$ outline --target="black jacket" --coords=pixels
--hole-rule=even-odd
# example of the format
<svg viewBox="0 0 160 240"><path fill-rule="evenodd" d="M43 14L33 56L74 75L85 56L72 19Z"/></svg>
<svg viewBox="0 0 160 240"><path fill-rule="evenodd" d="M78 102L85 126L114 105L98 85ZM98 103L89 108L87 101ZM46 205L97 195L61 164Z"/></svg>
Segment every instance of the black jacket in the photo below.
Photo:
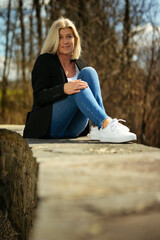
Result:
<svg viewBox="0 0 160 240"><path fill-rule="evenodd" d="M48 138L49 129L51 120L52 112L52 106L54 102L68 96L64 92L64 85L67 81L67 78L62 66L57 55L46 53L41 55L37 59L33 68L32 75L33 99L33 104L32 111L27 114L26 124L24 130L23 137L28 138ZM81 59L77 59L79 60L74 60L79 69L80 70L87 66ZM82 135L86 135L88 132L88 128L87 128Z"/></svg>

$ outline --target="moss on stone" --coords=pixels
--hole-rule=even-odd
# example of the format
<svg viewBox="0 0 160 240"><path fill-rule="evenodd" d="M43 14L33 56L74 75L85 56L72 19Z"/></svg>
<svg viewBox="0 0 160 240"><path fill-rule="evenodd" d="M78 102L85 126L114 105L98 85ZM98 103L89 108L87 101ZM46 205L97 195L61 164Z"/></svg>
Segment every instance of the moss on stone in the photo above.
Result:
<svg viewBox="0 0 160 240"><path fill-rule="evenodd" d="M26 140L22 138L19 134L5 129L0 129L0 207L3 212L8 212L8 218L15 229L19 235L19 239L27 239L30 228L32 224L33 210L35 208L37 200L36 193L37 181L38 169L38 165L35 159L32 155L32 153Z"/></svg>

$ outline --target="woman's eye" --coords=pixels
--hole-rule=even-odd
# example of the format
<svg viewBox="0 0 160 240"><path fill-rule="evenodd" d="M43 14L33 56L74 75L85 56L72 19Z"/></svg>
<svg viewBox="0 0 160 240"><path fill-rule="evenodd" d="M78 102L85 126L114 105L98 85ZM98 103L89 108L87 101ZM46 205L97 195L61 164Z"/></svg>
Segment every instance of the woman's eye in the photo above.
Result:
<svg viewBox="0 0 160 240"><path fill-rule="evenodd" d="M74 37L72 35L68 35L68 36L65 37L68 38L70 39ZM59 39L63 39L63 36L59 36Z"/></svg>

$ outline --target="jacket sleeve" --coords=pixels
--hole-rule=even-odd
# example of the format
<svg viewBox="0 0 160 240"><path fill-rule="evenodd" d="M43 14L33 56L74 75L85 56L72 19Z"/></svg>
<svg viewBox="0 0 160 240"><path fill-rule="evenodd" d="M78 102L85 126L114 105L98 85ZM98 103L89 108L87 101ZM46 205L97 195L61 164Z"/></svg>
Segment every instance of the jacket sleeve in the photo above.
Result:
<svg viewBox="0 0 160 240"><path fill-rule="evenodd" d="M48 54L44 54L39 56L36 61L32 72L32 82L34 99L36 103L40 106L42 106L50 104L66 95L64 92L64 83L58 83L57 76L56 74L58 65L54 65L52 60L52 56ZM55 71L52 69L55 68ZM54 71L55 73L53 76Z"/></svg>

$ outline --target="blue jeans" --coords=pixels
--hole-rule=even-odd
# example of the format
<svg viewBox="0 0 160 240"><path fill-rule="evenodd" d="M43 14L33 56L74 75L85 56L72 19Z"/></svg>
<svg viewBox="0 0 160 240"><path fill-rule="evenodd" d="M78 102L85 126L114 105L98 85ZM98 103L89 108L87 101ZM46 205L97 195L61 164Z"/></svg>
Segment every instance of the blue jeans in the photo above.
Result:
<svg viewBox="0 0 160 240"><path fill-rule="evenodd" d="M93 122L91 123L101 128L103 122L108 116L105 111L102 100L101 92L100 87L98 75L96 71L91 67L86 67L81 70L78 76L78 79L88 82L88 88L82 90L78 93L70 95L63 99L54 103L53 102L52 117L50 127L50 136L53 138L58 138L77 137L84 130L88 123L89 119Z"/></svg>

